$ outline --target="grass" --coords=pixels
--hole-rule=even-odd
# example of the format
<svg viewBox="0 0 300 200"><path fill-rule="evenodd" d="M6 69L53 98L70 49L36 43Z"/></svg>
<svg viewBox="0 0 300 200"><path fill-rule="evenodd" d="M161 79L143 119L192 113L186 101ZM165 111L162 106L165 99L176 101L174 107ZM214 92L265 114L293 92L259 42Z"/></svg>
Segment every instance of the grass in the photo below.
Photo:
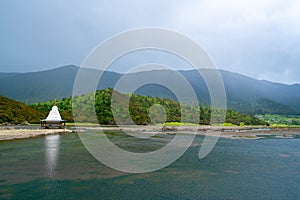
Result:
<svg viewBox="0 0 300 200"><path fill-rule="evenodd" d="M290 124L286 123L289 120L299 120L300 123L300 116L291 116L271 115L260 115L260 118L263 118L270 123L270 128L300 128L300 125ZM168 122L164 123L159 123L155 125L157 126L202 126L202 125L190 123L180 122ZM94 127L99 125L98 123L81 122L77 122L76 125L79 126ZM237 125L230 123L225 123L221 124L214 124L211 126L217 126L232 127L236 127ZM66 126L69 127L75 126L75 122L70 122L66 123ZM41 124L37 123L35 124L28 124L28 126L38 126ZM113 127L117 125L115 125L101 125L102 126ZM241 127L244 126L248 126L242 124ZM253 127L255 126L251 125L249 126ZM280 123L283 121L284 123Z"/></svg>
<svg viewBox="0 0 300 200"><path fill-rule="evenodd" d="M258 118L263 120L267 122L272 126L287 127L299 126L300 124L300 115L286 115L270 114L267 114L263 115L257 115Z"/></svg>
<svg viewBox="0 0 300 200"><path fill-rule="evenodd" d="M295 125L281 124L271 124L270 127L273 128L300 128L300 125Z"/></svg>
<svg viewBox="0 0 300 200"><path fill-rule="evenodd" d="M165 126L197 126L198 124L189 123L181 122L168 122L161 124L156 124L162 126L164 125Z"/></svg>
<svg viewBox="0 0 300 200"><path fill-rule="evenodd" d="M220 126L237 126L237 125L230 123L222 123L224 124Z"/></svg>

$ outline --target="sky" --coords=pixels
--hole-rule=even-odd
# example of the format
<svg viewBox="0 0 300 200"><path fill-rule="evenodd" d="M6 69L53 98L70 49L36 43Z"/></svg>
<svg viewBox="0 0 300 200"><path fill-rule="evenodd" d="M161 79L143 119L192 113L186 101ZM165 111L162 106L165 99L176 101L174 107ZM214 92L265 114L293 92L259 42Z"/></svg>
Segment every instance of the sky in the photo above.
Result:
<svg viewBox="0 0 300 200"><path fill-rule="evenodd" d="M110 0L67 0L63 1L57 0L0 0L0 72L27 72L44 70L71 64L80 65L92 49L107 38L124 31L144 27L159 27L174 30L186 35L202 46L213 60L218 68L240 73L254 78L290 84L300 83L300 1L296 0L202 0L189 0L185 1L173 0L150 0L140 1L128 0L124 1ZM139 59L143 58L143 55L136 54Z"/></svg>

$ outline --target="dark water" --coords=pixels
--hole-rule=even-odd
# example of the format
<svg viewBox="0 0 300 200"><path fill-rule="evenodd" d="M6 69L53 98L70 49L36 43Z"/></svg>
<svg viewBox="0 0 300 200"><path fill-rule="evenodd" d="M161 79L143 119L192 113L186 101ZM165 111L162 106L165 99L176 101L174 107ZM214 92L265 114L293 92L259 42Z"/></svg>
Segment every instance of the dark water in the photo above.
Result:
<svg viewBox="0 0 300 200"><path fill-rule="evenodd" d="M118 172L103 165L93 158L82 145L77 135L54 135L43 137L14 141L0 142L0 199L300 199L300 139L276 139L242 140L220 139L212 152L206 158L199 160L198 154L202 138L198 136L194 143L183 156L170 166L155 172L140 174L129 174ZM156 138L156 145L160 145L173 136L164 135ZM137 144L132 145L132 149L143 148L143 145L149 147L149 143L140 142L138 147ZM123 137L126 148L130 150L130 138ZM118 134L111 134L110 139L121 138Z"/></svg>

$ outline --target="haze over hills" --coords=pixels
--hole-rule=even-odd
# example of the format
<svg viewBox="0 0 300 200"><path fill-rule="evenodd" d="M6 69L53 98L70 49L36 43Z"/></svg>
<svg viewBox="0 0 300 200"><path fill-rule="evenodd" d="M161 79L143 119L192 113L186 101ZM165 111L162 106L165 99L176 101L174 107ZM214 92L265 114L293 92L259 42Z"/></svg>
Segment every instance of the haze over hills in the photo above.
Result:
<svg viewBox="0 0 300 200"><path fill-rule="evenodd" d="M253 79L243 75L222 70L219 70L223 79L226 92L227 100L227 106L231 109L250 114L257 113L295 114L300 112L300 84L288 85ZM60 99L72 96L73 84L79 67L70 65L61 67L51 70L37 72L21 73L0 73L0 95L6 96L10 98L24 102L28 104L38 102L51 100L55 98ZM179 71L189 82L195 91L198 98L201 104L210 104L210 99L207 87L202 77L194 70L188 71ZM138 89L135 93L138 94L176 99L173 93L165 87L155 84L148 84ZM140 72L129 74L127 79L135 81L146 79L150 77L158 77L176 82L176 77L171 75L173 73L165 70L157 71ZM115 72L105 72L98 85L97 89L113 88L122 75ZM87 70L86 73L92 75L99 73L97 70ZM189 102L189 96L184 94L184 88L181 94L186 97L185 101ZM204 69L202 73L209 74L209 70ZM179 89L182 86L178 85Z"/></svg>

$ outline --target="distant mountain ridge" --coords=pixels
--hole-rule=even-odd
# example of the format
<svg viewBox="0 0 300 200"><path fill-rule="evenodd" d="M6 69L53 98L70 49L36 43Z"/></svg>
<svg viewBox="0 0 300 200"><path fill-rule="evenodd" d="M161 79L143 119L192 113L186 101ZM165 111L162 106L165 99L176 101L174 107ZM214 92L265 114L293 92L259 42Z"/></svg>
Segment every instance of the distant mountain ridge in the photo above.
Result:
<svg viewBox="0 0 300 200"><path fill-rule="evenodd" d="M227 104L229 108L240 112L249 114L260 113L293 114L300 113L300 84L288 85L279 83L275 83L262 80L257 80L240 74L234 73L228 71L220 70L221 75L223 79L227 97ZM79 67L73 65L69 65L45 71L22 73L0 73L0 95L6 96L10 98L24 102L28 104L56 99L61 99L72 95L74 81ZM201 104L210 104L210 99L209 94L203 78L194 70L188 71L179 71L190 83L196 93ZM166 88L159 85L150 84L137 89L136 94L170 98L177 100L172 92ZM113 88L116 83L120 78L122 74L114 72L105 72L97 88L100 89ZM127 77L136 80L156 76L172 80L173 76L170 76L170 72L165 70L161 71L140 72L131 74ZM87 70L87 73L96 74L98 70ZM206 74L209 74L209 70L205 69ZM185 100L188 101L188 95Z"/></svg>

